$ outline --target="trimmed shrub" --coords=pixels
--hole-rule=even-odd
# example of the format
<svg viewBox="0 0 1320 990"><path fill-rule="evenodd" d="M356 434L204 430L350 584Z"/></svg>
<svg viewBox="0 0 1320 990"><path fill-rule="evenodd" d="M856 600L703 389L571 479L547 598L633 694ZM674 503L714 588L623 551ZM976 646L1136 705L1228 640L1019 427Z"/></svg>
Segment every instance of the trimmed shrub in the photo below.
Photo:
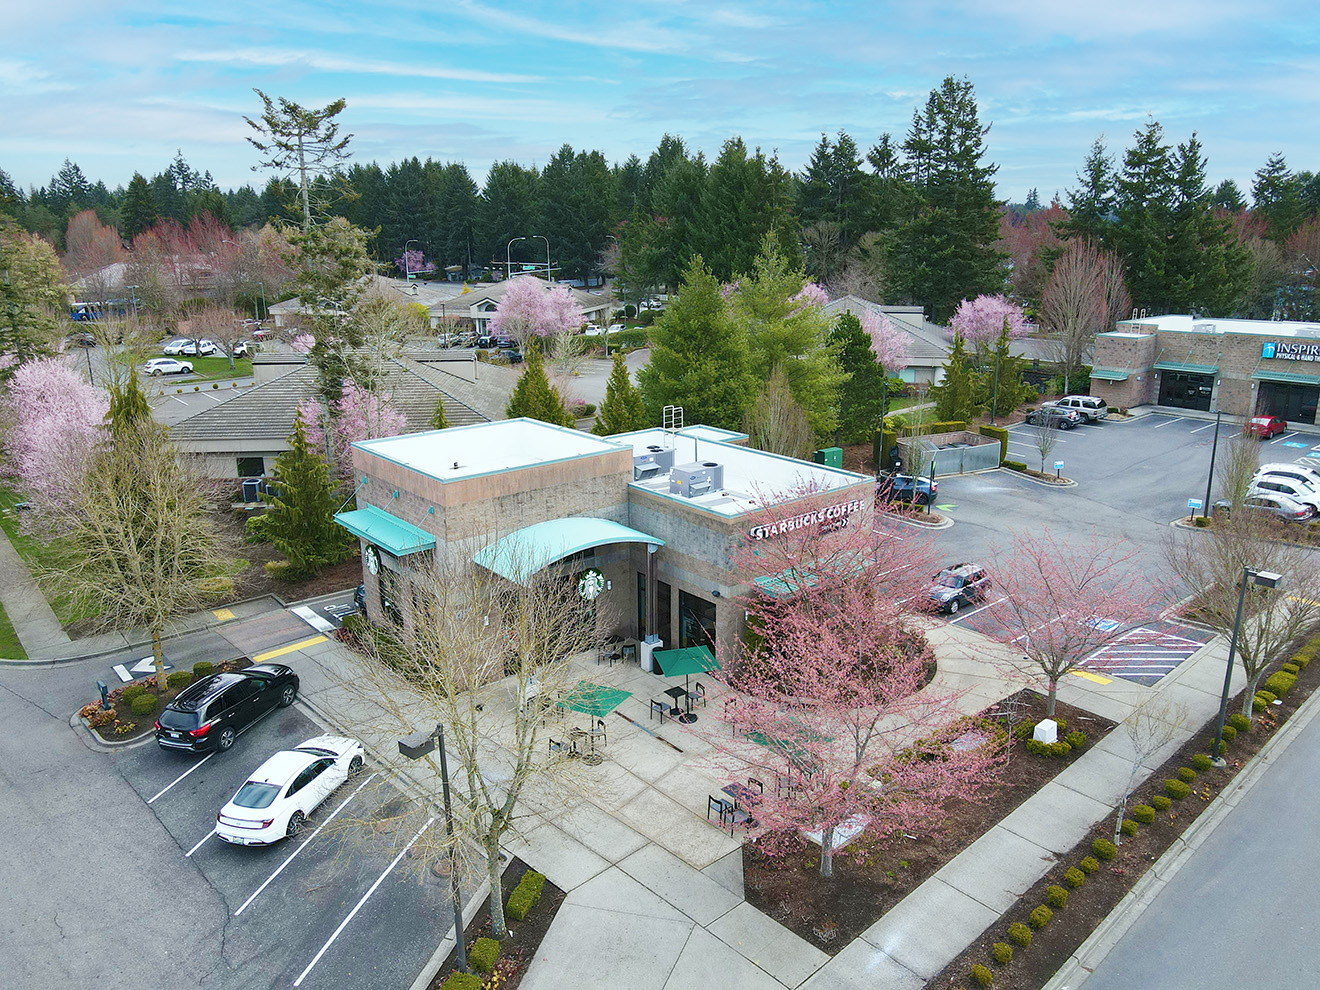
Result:
<svg viewBox="0 0 1320 990"><path fill-rule="evenodd" d="M1136 821L1142 824L1151 824L1156 819L1156 811L1154 807L1142 804L1137 804L1132 809L1132 818Z"/></svg>
<svg viewBox="0 0 1320 990"><path fill-rule="evenodd" d="M141 683L131 683L123 688L121 694L123 702L130 704L137 698L146 693L148 689L147 686Z"/></svg>
<svg viewBox="0 0 1320 990"><path fill-rule="evenodd" d="M1068 898L1068 890L1059 885L1050 885L1046 891L1046 902L1052 908L1062 908L1066 905Z"/></svg>
<svg viewBox="0 0 1320 990"><path fill-rule="evenodd" d="M991 970L983 964L978 963L971 966L971 975L978 985L982 987L989 987L993 982L993 974Z"/></svg>
<svg viewBox="0 0 1320 990"><path fill-rule="evenodd" d="M449 976L441 986L439 990L483 990L483 980L477 974L455 972Z"/></svg>
<svg viewBox="0 0 1320 990"><path fill-rule="evenodd" d="M500 944L496 939L482 937L476 940L468 950L467 958L472 968L482 973L491 973L500 953Z"/></svg>
<svg viewBox="0 0 1320 990"><path fill-rule="evenodd" d="M543 875L530 870L525 873L516 887L510 894L506 906L506 911L511 919L520 922L525 919L527 915L540 899L545 880Z"/></svg>
<svg viewBox="0 0 1320 990"><path fill-rule="evenodd" d="M1168 796L1176 800L1182 800L1186 798L1190 792L1190 785L1186 782L1179 779L1167 779L1165 782L1165 790Z"/></svg>
<svg viewBox="0 0 1320 990"><path fill-rule="evenodd" d="M1126 837L1135 837L1139 831L1138 823L1134 819L1128 818L1124 818L1120 825L1120 833Z"/></svg>
<svg viewBox="0 0 1320 990"><path fill-rule="evenodd" d="M1071 752L1072 746L1065 740L1059 740L1053 743L1046 743L1032 739L1028 739L1025 744L1029 752L1042 757L1051 758L1059 758L1067 756Z"/></svg>
<svg viewBox="0 0 1320 990"><path fill-rule="evenodd" d="M1052 920L1053 913L1051 909L1043 904L1034 909L1030 912L1028 923L1034 929L1039 929L1045 927Z"/></svg>
<svg viewBox="0 0 1320 990"><path fill-rule="evenodd" d="M1096 858L1102 861L1112 860L1115 856L1117 851L1116 846L1111 842L1103 838L1098 838L1093 841L1092 850Z"/></svg>
<svg viewBox="0 0 1320 990"><path fill-rule="evenodd" d="M1209 771L1213 766L1213 762L1209 754L1197 753L1192 758L1193 767L1197 773Z"/></svg>
<svg viewBox="0 0 1320 990"><path fill-rule="evenodd" d="M1295 675L1281 671L1277 671L1269 676L1264 683L1264 690L1278 696L1284 695L1294 686L1296 679Z"/></svg>
<svg viewBox="0 0 1320 990"><path fill-rule="evenodd" d="M1225 724L1222 730L1222 740L1229 743L1235 739L1238 730L1233 725Z"/></svg>
<svg viewBox="0 0 1320 990"><path fill-rule="evenodd" d="M1031 943L1033 935L1032 929L1027 925L1020 922L1015 922L1009 925L1007 934L1009 939L1021 947L1026 947Z"/></svg>
<svg viewBox="0 0 1320 990"><path fill-rule="evenodd" d="M198 680L203 677L210 676L214 670L214 666L211 662L205 661L199 661L193 665L192 672L194 680Z"/></svg>
<svg viewBox="0 0 1320 990"><path fill-rule="evenodd" d="M1280 668L1281 671L1295 676L1300 673L1301 667L1295 663L1283 663Z"/></svg>
<svg viewBox="0 0 1320 990"><path fill-rule="evenodd" d="M1189 784L1195 781L1197 777L1197 771L1189 767L1181 767L1177 769L1178 778L1182 781Z"/></svg>
<svg viewBox="0 0 1320 990"><path fill-rule="evenodd" d="M1171 798L1163 794L1156 794L1151 797L1151 806L1157 811L1164 812L1169 810L1172 803Z"/></svg>
<svg viewBox="0 0 1320 990"><path fill-rule="evenodd" d="M1099 862L1095 857L1087 856L1080 861L1079 866L1082 871L1086 874L1091 874L1098 870L1100 866Z"/></svg>
<svg viewBox="0 0 1320 990"><path fill-rule="evenodd" d="M1067 870L1064 875L1065 882L1072 888L1077 889L1085 883L1086 874L1076 867L1072 867Z"/></svg>
<svg viewBox="0 0 1320 990"><path fill-rule="evenodd" d="M1253 698L1252 706L1253 712L1258 713L1268 710L1272 705L1275 697L1266 692L1258 692Z"/></svg>
<svg viewBox="0 0 1320 990"><path fill-rule="evenodd" d="M1193 519L1193 525L1197 528L1206 528L1209 524L1208 518L1204 516L1195 516Z"/></svg>
<svg viewBox="0 0 1320 990"><path fill-rule="evenodd" d="M176 689L184 687L191 683L193 679L193 674L188 671L174 671L167 676L167 683L170 689Z"/></svg>
<svg viewBox="0 0 1320 990"><path fill-rule="evenodd" d="M1004 468L1020 472L1024 472L1028 469L1026 463L1013 460L1004 459L1001 465Z"/></svg>
<svg viewBox="0 0 1320 990"><path fill-rule="evenodd" d="M276 560L266 562L263 567L268 576L275 580L290 581L294 579L294 575L291 564L288 560Z"/></svg>
<svg viewBox="0 0 1320 990"><path fill-rule="evenodd" d="M129 706L132 714L140 717L150 715L155 713L158 702L156 696L148 693L144 693L134 698Z"/></svg>
<svg viewBox="0 0 1320 990"><path fill-rule="evenodd" d="M1008 455L1008 433L1007 429L996 426L982 425L978 427L978 432L983 436L998 439L1000 443L1000 462L1002 463Z"/></svg>
<svg viewBox="0 0 1320 990"><path fill-rule="evenodd" d="M1227 721L1227 726L1241 732L1249 732L1251 729L1251 723L1249 718L1240 712L1230 715Z"/></svg>
<svg viewBox="0 0 1320 990"><path fill-rule="evenodd" d="M209 601L219 601L232 598L235 592L235 586L232 577L226 576L218 576L198 580L195 585L199 594Z"/></svg>
<svg viewBox="0 0 1320 990"><path fill-rule="evenodd" d="M992 957L997 964L1006 965L1012 960L1013 952L1012 946L1003 942L996 942L992 947Z"/></svg>
<svg viewBox="0 0 1320 990"><path fill-rule="evenodd" d="M1300 649L1292 658L1291 663L1304 670L1316 656L1316 645L1313 640Z"/></svg>
<svg viewBox="0 0 1320 990"><path fill-rule="evenodd" d="M1019 723L1013 730L1013 735L1015 739L1022 741L1031 739L1036 723L1035 721L1028 720Z"/></svg>
<svg viewBox="0 0 1320 990"><path fill-rule="evenodd" d="M1081 750L1086 743L1086 734L1079 730L1073 730L1065 735L1065 740L1073 750Z"/></svg>

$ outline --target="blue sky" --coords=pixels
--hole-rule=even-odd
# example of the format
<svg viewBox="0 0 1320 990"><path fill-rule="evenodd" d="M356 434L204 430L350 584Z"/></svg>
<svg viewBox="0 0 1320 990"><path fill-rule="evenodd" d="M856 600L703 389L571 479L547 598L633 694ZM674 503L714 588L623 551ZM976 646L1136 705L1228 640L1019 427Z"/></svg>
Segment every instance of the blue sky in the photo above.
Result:
<svg viewBox="0 0 1320 990"><path fill-rule="evenodd" d="M112 186L164 169L177 149L224 187L262 181L241 115L260 112L253 87L314 107L345 96L344 126L357 159L388 162L408 155L465 162L479 183L495 159L542 165L562 143L602 150L611 162L648 154L666 131L713 156L731 134L778 153L786 168L801 170L821 132L848 131L865 151L884 130L903 136L915 107L948 74L969 76L976 89L1001 196L1020 202L1033 186L1046 198L1070 186L1091 142L1101 134L1119 151L1151 114L1175 142L1197 130L1208 154L1210 179L1234 178L1244 190L1269 153L1282 151L1293 169L1320 170L1320 22L1307 4L1210 0L1063 0L942 0L910 4L644 0L604 2L304 2L141 3L91 0L41 4L10 1L0 39L0 166L23 186L46 183L67 156Z"/></svg>

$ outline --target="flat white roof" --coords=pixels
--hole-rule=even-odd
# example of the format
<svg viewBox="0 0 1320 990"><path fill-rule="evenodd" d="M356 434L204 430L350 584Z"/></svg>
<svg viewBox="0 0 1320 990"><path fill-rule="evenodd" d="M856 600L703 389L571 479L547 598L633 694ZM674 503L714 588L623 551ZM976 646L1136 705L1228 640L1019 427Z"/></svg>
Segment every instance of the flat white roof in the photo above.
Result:
<svg viewBox="0 0 1320 990"><path fill-rule="evenodd" d="M625 444L581 431L555 426L531 419L519 418L358 442L354 446L444 482L519 469L619 450Z"/></svg>
<svg viewBox="0 0 1320 990"><path fill-rule="evenodd" d="M722 489L692 498L669 492L669 477L667 472L648 480L632 482L634 487L721 515L731 517L758 510L785 498L811 491L824 492L875 481L871 476L781 456L715 439L717 435L740 437L745 436L707 427L689 427L676 434L659 428L614 436L609 439L630 444L636 457L651 453L650 447L673 448L675 466L703 462L714 462L724 467L724 484Z"/></svg>
<svg viewBox="0 0 1320 990"><path fill-rule="evenodd" d="M1162 315L1118 322L1119 331L1149 332L1154 330L1214 334L1237 334L1276 337L1320 339L1320 324L1286 321L1271 321L1236 319L1200 318L1187 315Z"/></svg>

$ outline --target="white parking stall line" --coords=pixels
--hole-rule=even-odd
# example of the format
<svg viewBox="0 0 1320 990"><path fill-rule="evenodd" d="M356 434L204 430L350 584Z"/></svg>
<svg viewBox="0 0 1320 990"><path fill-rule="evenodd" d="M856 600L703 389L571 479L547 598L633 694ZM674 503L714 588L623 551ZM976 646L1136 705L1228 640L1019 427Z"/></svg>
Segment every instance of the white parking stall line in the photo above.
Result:
<svg viewBox="0 0 1320 990"><path fill-rule="evenodd" d="M188 407L189 403L180 398L176 396L171 396L172 400Z"/></svg>
<svg viewBox="0 0 1320 990"><path fill-rule="evenodd" d="M124 682L128 682L134 679L124 664L115 664L112 668L118 677Z"/></svg>
<svg viewBox="0 0 1320 990"><path fill-rule="evenodd" d="M413 845L436 820L432 816L396 856L337 928L299 977L294 981L293 986L298 987L366 902Z"/></svg>
<svg viewBox="0 0 1320 990"><path fill-rule="evenodd" d="M1298 435L1295 431L1286 433L1268 442L1272 445L1285 441Z"/></svg>
<svg viewBox="0 0 1320 990"><path fill-rule="evenodd" d="M314 610L307 606L295 606L288 610L320 632L331 632L335 629L334 625L317 614Z"/></svg>
<svg viewBox="0 0 1320 990"><path fill-rule="evenodd" d="M197 843L185 854L185 858L189 858L212 836L216 834L216 829L213 827L210 832Z"/></svg>
<svg viewBox="0 0 1320 990"><path fill-rule="evenodd" d="M1034 627L1028 633L1015 637L1011 642L1016 642L1029 639L1031 634L1067 617L1068 613L1064 613Z"/></svg>
<svg viewBox="0 0 1320 990"><path fill-rule="evenodd" d="M1171 418L1153 427L1155 430L1174 423L1187 421L1179 416L1174 418Z"/></svg>
<svg viewBox="0 0 1320 990"><path fill-rule="evenodd" d="M1212 423L1201 427L1199 427L1190 431L1193 434L1198 433L1202 431L1214 428L1217 424Z"/></svg>
<svg viewBox="0 0 1320 990"><path fill-rule="evenodd" d="M949 620L949 625L971 617L1006 600L1005 596L993 602L985 604L974 610L962 613L957 616Z"/></svg>
<svg viewBox="0 0 1320 990"><path fill-rule="evenodd" d="M325 819L285 860L234 913L235 918L241 914L257 897L292 861L343 809L371 780L378 776L378 772L373 772L335 810L332 814Z"/></svg>
<svg viewBox="0 0 1320 990"><path fill-rule="evenodd" d="M149 806L184 779L199 768L215 755L214 751L199 761L146 802Z"/></svg>

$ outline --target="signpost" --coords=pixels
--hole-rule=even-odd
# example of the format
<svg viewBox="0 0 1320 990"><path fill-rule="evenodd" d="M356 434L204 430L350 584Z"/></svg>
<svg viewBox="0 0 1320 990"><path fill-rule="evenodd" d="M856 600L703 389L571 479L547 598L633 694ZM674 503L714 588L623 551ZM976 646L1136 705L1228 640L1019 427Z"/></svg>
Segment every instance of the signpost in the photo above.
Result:
<svg viewBox="0 0 1320 990"><path fill-rule="evenodd" d="M1064 466L1064 461L1054 461L1054 468L1056 472L1056 479L1061 477L1060 473Z"/></svg>

